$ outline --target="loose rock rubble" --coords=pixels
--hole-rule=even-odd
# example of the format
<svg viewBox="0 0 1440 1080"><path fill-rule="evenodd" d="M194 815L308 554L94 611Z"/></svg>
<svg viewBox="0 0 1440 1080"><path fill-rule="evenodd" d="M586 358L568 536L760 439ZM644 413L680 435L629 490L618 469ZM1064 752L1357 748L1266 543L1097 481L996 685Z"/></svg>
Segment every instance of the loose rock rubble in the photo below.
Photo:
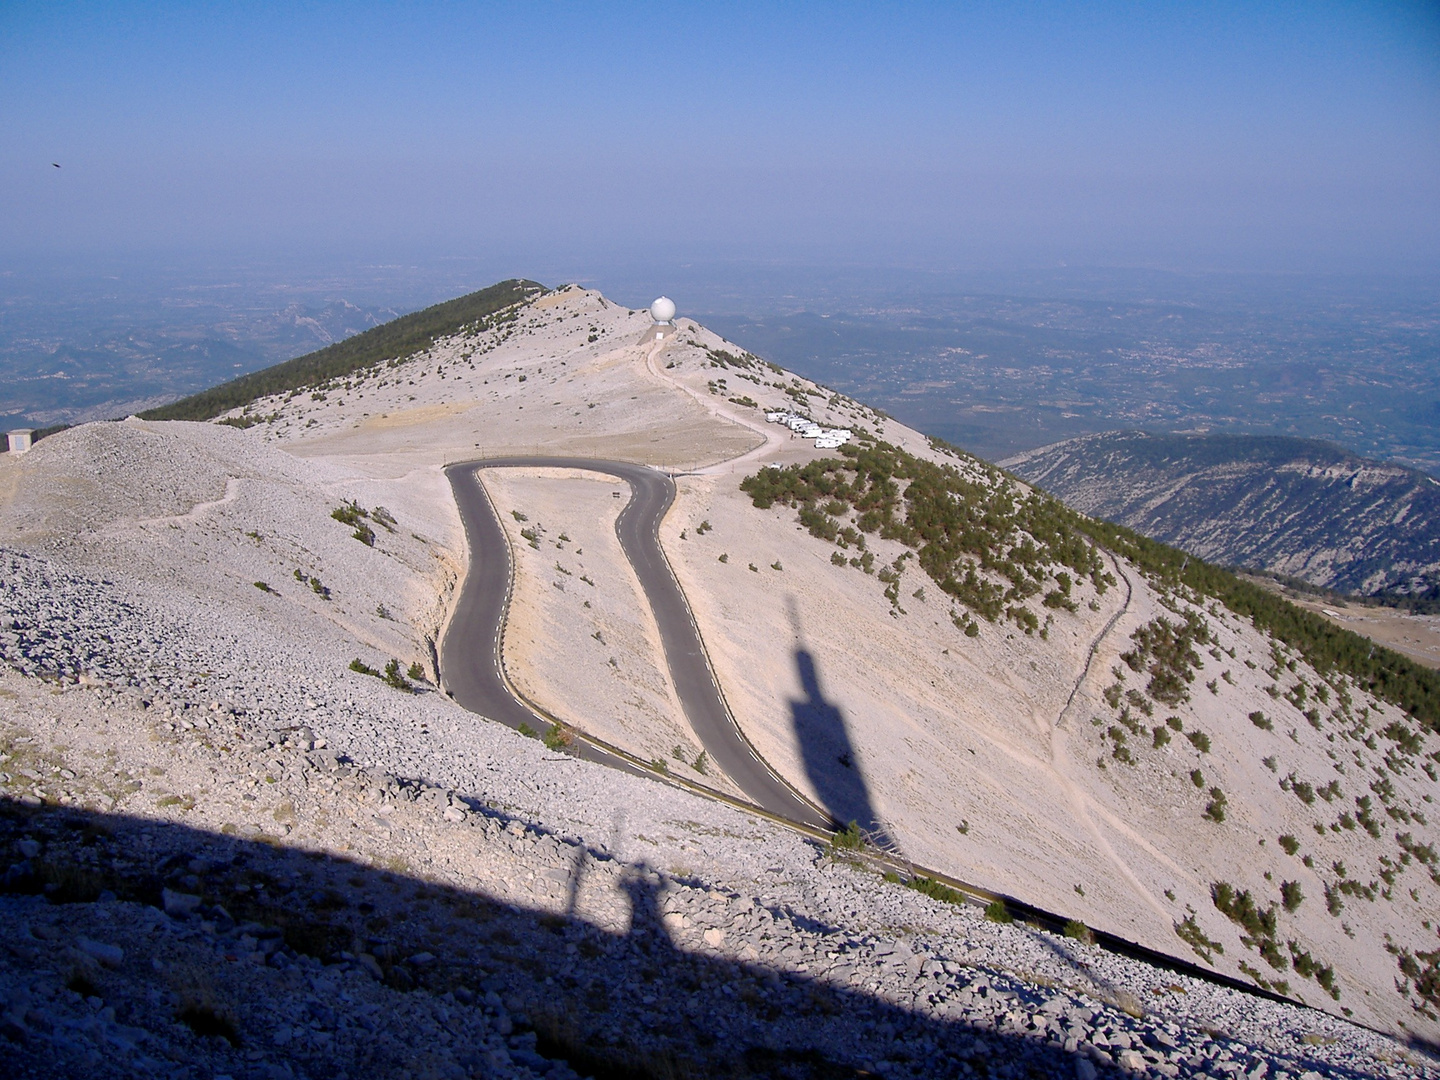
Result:
<svg viewBox="0 0 1440 1080"><path fill-rule="evenodd" d="M975 909L939 903L781 828L667 787L578 762L462 712L435 692L401 693L331 662L324 641L305 653L28 554L0 553L0 586L0 1034L9 1075L229 1077L496 1076L987 1076L1136 1074L1271 1077L1440 1076L1440 1065L1420 1050L1322 1014L1150 967L1029 926L988 923Z"/></svg>

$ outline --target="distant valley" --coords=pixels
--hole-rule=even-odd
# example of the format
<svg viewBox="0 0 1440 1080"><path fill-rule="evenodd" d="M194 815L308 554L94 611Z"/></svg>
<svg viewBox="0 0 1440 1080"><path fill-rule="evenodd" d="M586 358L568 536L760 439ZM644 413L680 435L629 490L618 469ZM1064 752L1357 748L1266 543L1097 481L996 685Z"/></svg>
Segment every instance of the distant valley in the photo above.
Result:
<svg viewBox="0 0 1440 1080"><path fill-rule="evenodd" d="M1440 482L1422 472L1357 456L1325 442L1292 438L1221 435L1161 435L1125 430L1080 437L1009 458L1002 464L1084 513L1120 524L1212 562L1288 575L1340 592L1424 591L1440 572Z"/></svg>
<svg viewBox="0 0 1440 1080"><path fill-rule="evenodd" d="M1321 278L1298 281L1239 276L1077 270L967 279L897 274L893 290L794 296L787 311L775 300L706 312L704 322L757 354L889 412L907 424L993 461L1065 439L1119 429L1237 432L1322 438L1371 458L1399 462L1440 475L1440 402L1435 383L1439 318L1432 285L1366 291L1353 282Z"/></svg>

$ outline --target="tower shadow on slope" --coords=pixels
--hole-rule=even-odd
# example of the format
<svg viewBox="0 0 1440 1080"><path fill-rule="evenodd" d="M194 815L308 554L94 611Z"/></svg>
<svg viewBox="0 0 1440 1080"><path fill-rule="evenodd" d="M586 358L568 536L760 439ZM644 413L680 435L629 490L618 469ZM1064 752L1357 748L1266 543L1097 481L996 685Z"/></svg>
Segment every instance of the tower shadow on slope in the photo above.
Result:
<svg viewBox="0 0 1440 1080"><path fill-rule="evenodd" d="M876 812L869 788L849 734L847 722L839 706L825 697L815 657L804 645L798 614L793 598L789 604L790 621L798 642L793 655L803 696L789 702L792 723L807 777L822 806L840 828L854 821L867 837L881 847L894 850L895 845Z"/></svg>

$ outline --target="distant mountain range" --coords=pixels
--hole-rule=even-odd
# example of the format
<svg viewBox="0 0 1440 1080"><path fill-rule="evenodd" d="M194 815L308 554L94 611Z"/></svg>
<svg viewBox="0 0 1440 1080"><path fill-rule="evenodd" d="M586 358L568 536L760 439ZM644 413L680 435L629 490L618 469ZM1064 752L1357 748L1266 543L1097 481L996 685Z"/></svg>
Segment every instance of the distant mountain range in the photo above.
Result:
<svg viewBox="0 0 1440 1080"><path fill-rule="evenodd" d="M1110 520L1210 561L1291 576L1346 593L1421 592L1440 579L1440 481L1408 467L1362 458L1326 442L1286 437L1151 434L1140 431L1114 431L1067 440L1006 459L1001 464L1086 514Z"/></svg>

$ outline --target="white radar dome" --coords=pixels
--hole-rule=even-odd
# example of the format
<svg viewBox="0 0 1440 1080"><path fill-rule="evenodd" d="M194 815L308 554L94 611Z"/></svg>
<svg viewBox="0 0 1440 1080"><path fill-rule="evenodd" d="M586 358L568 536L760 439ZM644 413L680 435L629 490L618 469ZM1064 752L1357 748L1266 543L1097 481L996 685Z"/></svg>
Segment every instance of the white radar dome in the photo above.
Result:
<svg viewBox="0 0 1440 1080"><path fill-rule="evenodd" d="M661 296L654 301L649 309L652 319L657 323L668 323L675 318L676 307L673 301L667 297Z"/></svg>

